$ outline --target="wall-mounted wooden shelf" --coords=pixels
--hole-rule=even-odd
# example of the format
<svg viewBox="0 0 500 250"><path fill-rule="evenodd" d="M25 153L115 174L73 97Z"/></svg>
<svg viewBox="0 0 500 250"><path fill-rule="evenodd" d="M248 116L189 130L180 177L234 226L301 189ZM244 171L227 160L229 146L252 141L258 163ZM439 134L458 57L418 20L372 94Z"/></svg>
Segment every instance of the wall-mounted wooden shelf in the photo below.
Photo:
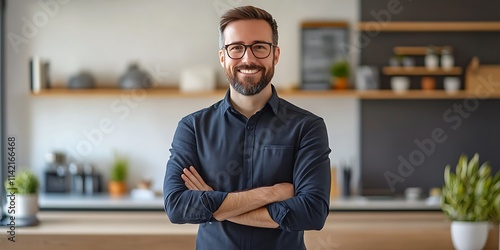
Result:
<svg viewBox="0 0 500 250"><path fill-rule="evenodd" d="M424 56L426 55L429 48L430 47L420 46L396 46L398 47L394 47L393 51L395 55L408 56ZM432 46L433 49L435 54L439 55L443 52L441 51L445 48L448 49L451 54L454 50L449 46Z"/></svg>
<svg viewBox="0 0 500 250"><path fill-rule="evenodd" d="M443 90L432 90L428 91L420 90L411 90L403 92L395 92L391 90L367 90L363 91L357 90L316 90L278 89L278 96L285 98L345 98L368 99L455 99L474 98L474 92L459 91L454 93L449 93ZM150 97L187 98L215 98L222 99L226 92L226 89L219 89L211 91L187 93L184 93L177 89L171 88L158 88L141 91L142 90L129 90L102 88L96 89L82 89L80 90L59 88L61 89L47 89L43 90L38 93L31 93L35 97L92 97L113 97L125 95L134 95ZM489 98L500 98L500 90L499 93L494 92L490 94Z"/></svg>
<svg viewBox="0 0 500 250"><path fill-rule="evenodd" d="M126 95L130 95L158 97L198 97L202 96L206 97L213 96L224 96L226 89L218 89L210 91L196 92L183 92L179 90L181 89L170 87L160 87L162 88L140 89L129 89L107 88L81 89L55 88L47 89L43 89L36 93L31 93L32 96L49 97L69 97L67 96L76 97L104 97Z"/></svg>
<svg viewBox="0 0 500 250"><path fill-rule="evenodd" d="M386 75L461 75L462 73L462 68L460 67L454 67L448 70L445 70L441 68L437 68L433 70L430 70L425 67L383 67L382 72Z"/></svg>
<svg viewBox="0 0 500 250"><path fill-rule="evenodd" d="M472 32L479 31L477 32L492 31L500 31L500 22L382 22L372 21L370 22L362 22L358 24L358 28L362 31L377 32L375 31L394 32Z"/></svg>

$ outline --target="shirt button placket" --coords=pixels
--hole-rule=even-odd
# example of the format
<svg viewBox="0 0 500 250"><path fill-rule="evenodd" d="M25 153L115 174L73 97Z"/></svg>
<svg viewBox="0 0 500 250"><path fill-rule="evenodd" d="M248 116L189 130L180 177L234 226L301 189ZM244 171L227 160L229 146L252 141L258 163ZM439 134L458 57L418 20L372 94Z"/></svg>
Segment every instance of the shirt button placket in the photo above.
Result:
<svg viewBox="0 0 500 250"><path fill-rule="evenodd" d="M253 188L253 181L252 183L253 175L253 165L254 143L255 131L255 127L252 121L254 119L250 118L246 125L245 140L245 148L244 153L245 151L244 160L244 169L246 169L248 178L247 179L247 187L249 188Z"/></svg>

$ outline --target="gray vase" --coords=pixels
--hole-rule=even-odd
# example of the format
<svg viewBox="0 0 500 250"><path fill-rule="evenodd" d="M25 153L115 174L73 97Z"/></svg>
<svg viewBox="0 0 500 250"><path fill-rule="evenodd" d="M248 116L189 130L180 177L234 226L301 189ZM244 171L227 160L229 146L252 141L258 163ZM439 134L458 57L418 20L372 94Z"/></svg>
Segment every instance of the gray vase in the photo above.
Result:
<svg viewBox="0 0 500 250"><path fill-rule="evenodd" d="M121 77L119 81L119 87L123 89L130 89L147 88L151 88L153 85L152 77L146 72L140 69L137 64L131 64L128 68L127 72L123 75Z"/></svg>
<svg viewBox="0 0 500 250"><path fill-rule="evenodd" d="M69 80L68 84L68 88L73 89L81 89L94 88L95 86L95 81L93 77L90 73L86 72L80 72L79 74L72 76Z"/></svg>

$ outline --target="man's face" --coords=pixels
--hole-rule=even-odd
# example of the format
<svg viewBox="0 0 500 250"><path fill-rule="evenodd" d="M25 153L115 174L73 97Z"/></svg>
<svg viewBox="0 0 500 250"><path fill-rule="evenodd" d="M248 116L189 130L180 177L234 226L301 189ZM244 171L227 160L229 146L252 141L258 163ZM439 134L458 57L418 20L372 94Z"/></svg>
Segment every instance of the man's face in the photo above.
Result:
<svg viewBox="0 0 500 250"><path fill-rule="evenodd" d="M219 50L220 64L224 67L225 73L232 87L239 93L247 96L257 94L269 84L274 74L274 65L278 62L280 50L272 46L270 55L266 58L262 59L256 58L249 46L241 59L233 59L228 56L226 49ZM272 31L270 26L265 20L242 20L229 23L224 30L224 45L235 44L250 45L259 42L272 43Z"/></svg>

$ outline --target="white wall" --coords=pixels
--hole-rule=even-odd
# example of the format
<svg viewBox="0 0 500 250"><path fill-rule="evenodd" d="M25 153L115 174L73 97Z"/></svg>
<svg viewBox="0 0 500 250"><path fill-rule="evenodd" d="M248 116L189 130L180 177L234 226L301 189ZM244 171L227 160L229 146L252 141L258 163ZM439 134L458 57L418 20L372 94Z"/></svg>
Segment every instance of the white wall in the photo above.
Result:
<svg viewBox="0 0 500 250"><path fill-rule="evenodd" d="M53 150L77 151L84 161L92 163L105 175L113 159L113 151L128 155L133 167L129 182L134 183L141 177L153 178L155 189L160 190L165 164L169 156L168 150L178 121L182 116L211 104L221 98L187 98L147 97L134 103L133 107L127 106L121 97L34 97L29 94L28 62L31 56L38 55L50 61L52 81L62 87L71 76L82 70L87 70L95 76L100 86L114 85L131 61L136 61L153 74L161 85L175 85L179 80L179 73L183 68L200 65L212 67L222 72L218 63L218 41L217 26L221 10L231 5L254 5L265 9L273 14L279 25L280 45L282 53L273 82L279 89L298 84L300 61L299 27L301 22L307 20L345 20L354 25L358 18L358 2L349 0L268 1L226 0L205 1L141 0L9 0L7 7L7 59L7 83L8 87L7 108L8 113L7 134L17 138L18 166L31 167L41 175L44 167L44 154ZM291 101L323 117L327 123L330 136L333 164L342 158L359 158L359 108L356 100L348 98L328 99L295 98ZM113 127L113 131L98 138L96 132L101 121L109 121ZM121 111L112 111L111 104L122 107ZM28 22L36 25L30 29ZM14 37L22 39L13 42ZM352 58L354 64L358 58Z"/></svg>

